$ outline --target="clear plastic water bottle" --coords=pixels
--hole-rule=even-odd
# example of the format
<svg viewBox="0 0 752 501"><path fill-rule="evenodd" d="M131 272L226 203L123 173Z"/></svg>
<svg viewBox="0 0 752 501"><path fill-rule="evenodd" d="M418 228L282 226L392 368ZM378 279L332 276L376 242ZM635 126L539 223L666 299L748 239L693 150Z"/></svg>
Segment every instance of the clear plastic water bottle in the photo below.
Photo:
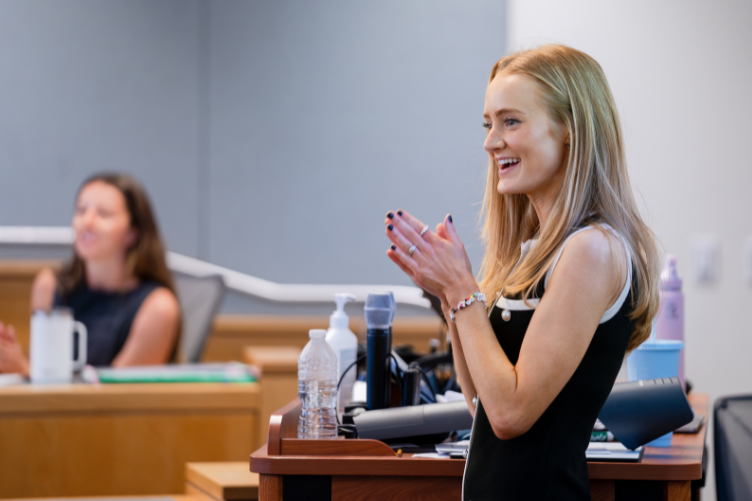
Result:
<svg viewBox="0 0 752 501"><path fill-rule="evenodd" d="M298 426L298 438L321 439L333 439L337 437L336 407L337 399L337 358L334 351L325 340L326 330L313 329L309 331L310 340L301 353L298 360L299 398L302 404L302 411Z"/></svg>

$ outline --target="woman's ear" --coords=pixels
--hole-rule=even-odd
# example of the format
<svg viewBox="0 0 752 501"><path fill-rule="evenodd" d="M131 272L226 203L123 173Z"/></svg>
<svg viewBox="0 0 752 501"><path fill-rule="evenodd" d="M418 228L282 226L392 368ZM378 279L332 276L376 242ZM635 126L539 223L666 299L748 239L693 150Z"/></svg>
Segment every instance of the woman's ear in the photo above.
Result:
<svg viewBox="0 0 752 501"><path fill-rule="evenodd" d="M126 249L129 250L133 248L137 245L140 235L138 231L134 228L130 228L126 236Z"/></svg>

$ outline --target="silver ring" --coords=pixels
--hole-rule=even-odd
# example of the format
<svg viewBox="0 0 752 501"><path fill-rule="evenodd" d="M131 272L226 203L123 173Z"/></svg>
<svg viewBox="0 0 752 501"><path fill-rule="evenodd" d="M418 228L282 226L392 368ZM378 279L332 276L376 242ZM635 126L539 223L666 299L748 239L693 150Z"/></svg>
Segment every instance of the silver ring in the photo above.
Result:
<svg viewBox="0 0 752 501"><path fill-rule="evenodd" d="M418 248L414 245L412 245L409 249L407 253L409 257L410 255L410 258L413 254L417 249Z"/></svg>
<svg viewBox="0 0 752 501"><path fill-rule="evenodd" d="M427 232L429 231L429 226L427 225L425 225L421 231L420 234L421 237Z"/></svg>

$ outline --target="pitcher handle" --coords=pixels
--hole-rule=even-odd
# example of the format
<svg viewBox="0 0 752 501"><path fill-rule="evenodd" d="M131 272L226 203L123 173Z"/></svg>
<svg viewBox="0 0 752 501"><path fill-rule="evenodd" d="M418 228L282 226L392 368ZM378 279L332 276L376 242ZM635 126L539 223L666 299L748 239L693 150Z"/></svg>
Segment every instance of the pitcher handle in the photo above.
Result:
<svg viewBox="0 0 752 501"><path fill-rule="evenodd" d="M86 363L87 357L87 327L82 323L77 320L74 324L74 332L78 332L78 358L74 360L74 370L79 371L83 369Z"/></svg>

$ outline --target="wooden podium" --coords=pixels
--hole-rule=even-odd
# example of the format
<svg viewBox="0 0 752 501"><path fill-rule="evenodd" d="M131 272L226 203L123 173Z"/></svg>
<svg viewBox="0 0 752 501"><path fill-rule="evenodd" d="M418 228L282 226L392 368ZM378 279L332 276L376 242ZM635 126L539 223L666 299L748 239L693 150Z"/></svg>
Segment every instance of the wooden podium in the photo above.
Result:
<svg viewBox="0 0 752 501"><path fill-rule="evenodd" d="M268 443L250 456L250 470L260 474L258 498L262 501L287 501L299 499L320 500L460 500L465 460L417 458L408 453L399 458L385 443L369 439L307 440L296 439L300 405L296 399L272 415L269 426ZM689 435L674 434L671 448L646 448L641 463L588 462L592 501L613 501L617 499L691 501L691 481L701 479L706 429L704 425L698 433ZM708 415L708 395L698 394L689 398L696 413Z"/></svg>

